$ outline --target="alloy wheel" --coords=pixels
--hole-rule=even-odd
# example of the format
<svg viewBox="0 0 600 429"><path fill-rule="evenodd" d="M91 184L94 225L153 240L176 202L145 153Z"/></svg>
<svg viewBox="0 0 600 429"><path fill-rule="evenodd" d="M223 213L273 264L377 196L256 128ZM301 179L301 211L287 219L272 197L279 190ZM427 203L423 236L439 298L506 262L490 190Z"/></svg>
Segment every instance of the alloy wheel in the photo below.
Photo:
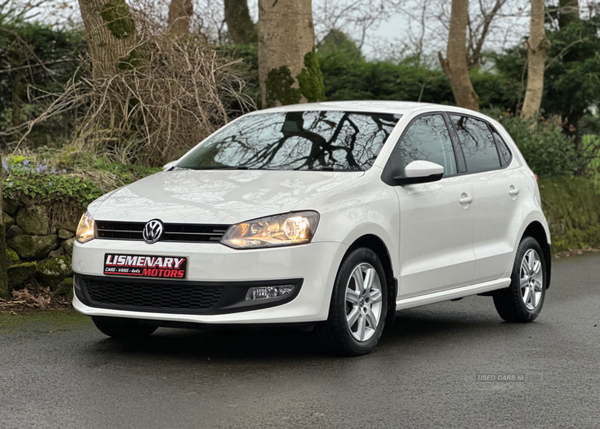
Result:
<svg viewBox="0 0 600 429"><path fill-rule="evenodd" d="M520 283L521 297L526 308L531 311L535 309L539 303L542 296L543 284L543 273L541 259L535 249L529 249L525 254L521 262L520 275Z"/></svg>
<svg viewBox="0 0 600 429"><path fill-rule="evenodd" d="M354 268L347 283L345 296L347 325L353 337L358 341L362 342L366 341L373 336L380 322L382 311L382 291L381 282L378 274L374 267L367 263L361 263Z"/></svg>

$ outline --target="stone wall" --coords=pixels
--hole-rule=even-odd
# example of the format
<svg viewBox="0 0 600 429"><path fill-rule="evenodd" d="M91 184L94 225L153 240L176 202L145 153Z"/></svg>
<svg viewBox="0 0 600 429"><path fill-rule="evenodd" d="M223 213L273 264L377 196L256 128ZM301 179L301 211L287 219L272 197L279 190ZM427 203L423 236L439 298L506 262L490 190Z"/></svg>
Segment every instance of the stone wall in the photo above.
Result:
<svg viewBox="0 0 600 429"><path fill-rule="evenodd" d="M6 231L9 287L15 290L23 287L34 280L43 286L47 287L59 294L69 294L72 290L72 279L71 258L77 224L73 221L65 222L57 227L52 226L45 206L23 207L12 201L4 199L3 204L3 214Z"/></svg>

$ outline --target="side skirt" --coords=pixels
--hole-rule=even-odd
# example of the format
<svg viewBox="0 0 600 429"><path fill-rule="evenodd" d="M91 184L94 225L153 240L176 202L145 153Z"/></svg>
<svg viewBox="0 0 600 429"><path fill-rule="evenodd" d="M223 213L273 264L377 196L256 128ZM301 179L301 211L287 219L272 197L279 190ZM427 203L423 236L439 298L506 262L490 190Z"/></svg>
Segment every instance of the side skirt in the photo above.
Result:
<svg viewBox="0 0 600 429"><path fill-rule="evenodd" d="M492 281L453 289L432 293L425 295L397 300L396 303L396 310L406 309L435 303L464 297L466 296L475 295L495 290L506 288L511 284L511 278L503 278L501 279Z"/></svg>

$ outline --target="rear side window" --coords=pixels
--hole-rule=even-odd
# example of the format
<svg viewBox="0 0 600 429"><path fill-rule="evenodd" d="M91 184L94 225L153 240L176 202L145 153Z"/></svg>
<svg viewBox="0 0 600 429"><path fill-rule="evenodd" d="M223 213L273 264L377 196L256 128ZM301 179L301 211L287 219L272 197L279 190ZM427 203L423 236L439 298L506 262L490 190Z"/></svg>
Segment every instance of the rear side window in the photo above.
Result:
<svg viewBox="0 0 600 429"><path fill-rule="evenodd" d="M503 167L509 164L512 156L505 142L502 138L496 131L492 129L492 133L494 137L496 145L497 145L499 154L500 154L500 159L502 167Z"/></svg>
<svg viewBox="0 0 600 429"><path fill-rule="evenodd" d="M450 136L444 119L442 115L428 115L417 119L412 123L404 134L397 149L400 153L404 168L412 161L421 160L429 161L444 166L444 176L449 176L457 173L457 169L455 155Z"/></svg>
<svg viewBox="0 0 600 429"><path fill-rule="evenodd" d="M458 115L450 115L452 121L456 128L465 158L468 172L475 173L501 168L500 158L494 142L494 138L485 122L469 117Z"/></svg>

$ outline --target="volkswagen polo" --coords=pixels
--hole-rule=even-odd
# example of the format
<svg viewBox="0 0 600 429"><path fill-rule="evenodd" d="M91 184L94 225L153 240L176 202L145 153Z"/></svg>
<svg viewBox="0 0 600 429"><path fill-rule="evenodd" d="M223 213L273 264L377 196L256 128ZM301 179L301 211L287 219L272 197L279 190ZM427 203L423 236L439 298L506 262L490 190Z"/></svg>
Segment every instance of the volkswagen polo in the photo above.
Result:
<svg viewBox="0 0 600 429"><path fill-rule="evenodd" d="M531 322L539 315L550 280L550 236L535 176L506 130L493 119L470 110L422 103L366 101L362 102L327 102L280 107L246 114L220 129L161 172L111 192L92 203L80 222L72 260L74 273L74 308L91 318L102 333L119 339L149 335L159 327L193 327L203 324L295 324L315 326L326 344L339 354L358 355L373 351L386 325L391 325L398 310L474 295L492 296L500 317L509 322Z"/></svg>

